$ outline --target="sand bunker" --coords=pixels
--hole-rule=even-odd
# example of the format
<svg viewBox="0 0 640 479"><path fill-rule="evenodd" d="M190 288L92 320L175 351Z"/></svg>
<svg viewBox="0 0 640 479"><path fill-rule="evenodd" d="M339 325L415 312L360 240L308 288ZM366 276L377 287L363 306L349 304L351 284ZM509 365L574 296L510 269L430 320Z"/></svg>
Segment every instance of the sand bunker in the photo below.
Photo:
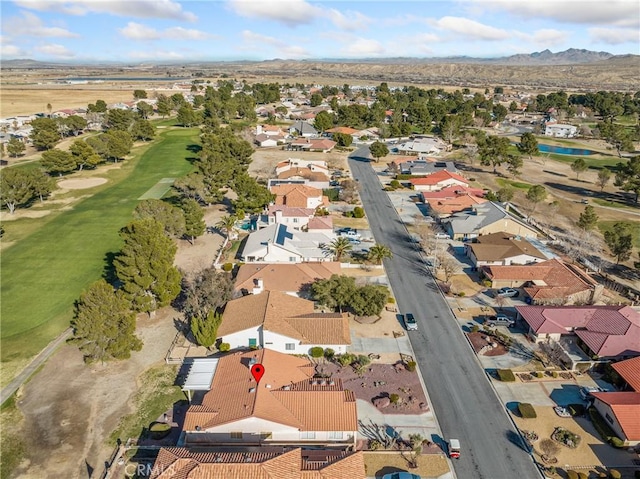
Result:
<svg viewBox="0 0 640 479"><path fill-rule="evenodd" d="M95 177L97 178L73 179L62 180L58 182L58 187L69 190L81 189L85 189L90 188L101 185L107 182L107 179L103 178Z"/></svg>

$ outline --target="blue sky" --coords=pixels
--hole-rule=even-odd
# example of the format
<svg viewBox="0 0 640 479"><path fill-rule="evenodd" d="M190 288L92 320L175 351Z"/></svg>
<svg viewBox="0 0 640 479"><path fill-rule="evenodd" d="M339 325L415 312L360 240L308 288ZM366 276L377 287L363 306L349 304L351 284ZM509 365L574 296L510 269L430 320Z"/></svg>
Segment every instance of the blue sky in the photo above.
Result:
<svg viewBox="0 0 640 479"><path fill-rule="evenodd" d="M20 58L55 61L120 61L138 63L143 61L234 60L405 57L422 57L459 55L492 57L545 50L560 51L571 47L622 54L640 54L640 2L636 0L531 0L395 1L379 0L357 1L251 0L185 1L166 0L1 0L2 18L1 59Z"/></svg>

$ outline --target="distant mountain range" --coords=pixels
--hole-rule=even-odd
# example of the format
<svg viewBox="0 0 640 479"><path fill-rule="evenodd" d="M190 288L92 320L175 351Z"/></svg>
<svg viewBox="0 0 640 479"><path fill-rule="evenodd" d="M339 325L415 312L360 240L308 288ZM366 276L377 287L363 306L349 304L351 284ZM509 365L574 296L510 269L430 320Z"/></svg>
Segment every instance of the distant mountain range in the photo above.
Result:
<svg viewBox="0 0 640 479"><path fill-rule="evenodd" d="M631 60L638 57L638 55L616 55L606 52L597 52L584 49L577 49L571 48L561 52L554 53L547 49L543 51L529 54L518 54L506 57L488 58L469 57L464 56L420 58L400 57L393 58L331 59L318 59L300 60L300 62L307 62L320 63L324 62L341 63L370 63L387 64L400 63L405 64L409 63L418 64L488 64L521 66L532 65L560 65L583 64L612 60L623 61L627 58ZM15 59L2 61L2 68L37 69L59 68L63 66L79 66L84 65L112 67L120 65L131 65L131 63L115 62L93 62L89 63L75 62L64 62L59 63L48 61L44 62L30 59ZM173 65L180 64L185 65L194 64L201 65L240 62L219 62L187 61L183 62L169 61L152 62L158 65L169 64ZM241 63L264 63L286 61L281 59L276 59L260 62L241 61Z"/></svg>

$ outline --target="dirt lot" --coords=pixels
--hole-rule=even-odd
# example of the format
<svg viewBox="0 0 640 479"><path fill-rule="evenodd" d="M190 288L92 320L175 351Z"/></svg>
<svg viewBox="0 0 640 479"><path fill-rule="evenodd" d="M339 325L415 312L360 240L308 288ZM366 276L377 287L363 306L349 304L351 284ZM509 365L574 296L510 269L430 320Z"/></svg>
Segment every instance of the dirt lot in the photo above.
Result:
<svg viewBox="0 0 640 479"><path fill-rule="evenodd" d="M418 458L418 468L409 470L407 461L401 453L391 453L365 452L364 457L367 476L379 479L385 474L396 472L406 471L419 475L423 478L432 478L440 476L450 471L448 465L444 456L440 454L424 454Z"/></svg>
<svg viewBox="0 0 640 479"><path fill-rule="evenodd" d="M562 427L581 436L581 441L577 448L573 449L562 446L557 456L558 461L555 466L570 470L572 466L594 466L604 465L609 467L620 466L633 466L633 455L623 450L616 449L601 442L600 437L588 418L562 418L556 415L552 407L535 406L537 419L525 419L512 415L517 426L523 430L534 431L539 435L539 440L533 444L536 456L540 461L540 453L537 445L542 439L549 438L556 427Z"/></svg>
<svg viewBox="0 0 640 479"><path fill-rule="evenodd" d="M399 394L400 402L396 405L391 405L382 410L385 414L417 414L424 413L428 408L426 398L417 372L410 372L401 367L396 369L392 364L370 364L363 375L358 375L352 367L344 367L331 363L318 365L317 370L325 374L329 374L333 377L342 379L345 388L354 392L357 398L370 402L374 399L380 397L387 397L392 394Z"/></svg>
<svg viewBox="0 0 640 479"><path fill-rule="evenodd" d="M315 152L291 151L284 150L277 148L258 148L252 156L252 161L249 167L249 173L263 179L267 179L272 177L277 163L292 158L297 158L307 160L326 161L330 169L338 169L348 171L348 167L347 162L348 152L340 152L335 150L329 153Z"/></svg>

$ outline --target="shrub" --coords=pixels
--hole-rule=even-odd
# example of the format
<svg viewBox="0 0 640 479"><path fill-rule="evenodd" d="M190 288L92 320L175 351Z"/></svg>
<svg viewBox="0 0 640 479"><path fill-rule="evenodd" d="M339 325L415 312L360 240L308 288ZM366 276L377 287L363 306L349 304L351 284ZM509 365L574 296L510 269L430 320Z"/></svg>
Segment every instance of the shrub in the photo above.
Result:
<svg viewBox="0 0 640 479"><path fill-rule="evenodd" d="M567 408L572 416L580 416L584 415L585 411L585 409L584 405L580 404L569 404Z"/></svg>
<svg viewBox="0 0 640 479"><path fill-rule="evenodd" d="M149 431L152 438L158 440L164 438L170 434L172 428L170 424L162 422L154 422L149 426Z"/></svg>
<svg viewBox="0 0 640 479"><path fill-rule="evenodd" d="M621 479L622 475L621 474L618 470L614 469L609 470L609 472L611 479Z"/></svg>
<svg viewBox="0 0 640 479"><path fill-rule="evenodd" d="M327 360L331 360L334 358L335 352L334 350L330 348L326 348L324 351L324 356Z"/></svg>
<svg viewBox="0 0 640 479"><path fill-rule="evenodd" d="M497 372L499 379L504 382L514 382L515 380L515 376L511 369L499 369Z"/></svg>
<svg viewBox="0 0 640 479"><path fill-rule="evenodd" d="M529 403L519 403L518 405L518 409L520 413L523 418L530 418L532 419L537 417L537 415L533 406Z"/></svg>
<svg viewBox="0 0 640 479"><path fill-rule="evenodd" d="M614 447L617 448L624 448L624 441L618 437L616 436L611 436L609 439L609 444Z"/></svg>
<svg viewBox="0 0 640 479"><path fill-rule="evenodd" d="M463 297L467 294L463 291L460 291L458 294L459 297Z"/></svg>
<svg viewBox="0 0 640 479"><path fill-rule="evenodd" d="M318 347L313 347L310 349L310 353L311 357L315 358L319 358L323 356L324 354L324 350L322 347L316 346Z"/></svg>
<svg viewBox="0 0 640 479"><path fill-rule="evenodd" d="M389 184L389 186L395 189L401 188L402 186L400 182L397 179L393 179Z"/></svg>
<svg viewBox="0 0 640 479"><path fill-rule="evenodd" d="M231 263L226 263L222 265L222 270L226 272L231 272L233 268L233 264Z"/></svg>
<svg viewBox="0 0 640 479"><path fill-rule="evenodd" d="M553 371L552 373L552 377L554 378L558 378L558 373L557 371Z"/></svg>
<svg viewBox="0 0 640 479"><path fill-rule="evenodd" d="M350 218L354 217L353 216L353 212L351 211L345 211L343 214L343 216Z"/></svg>
<svg viewBox="0 0 640 479"><path fill-rule="evenodd" d="M338 362L339 362L341 366L345 367L351 364L355 359L354 355L347 353L338 356Z"/></svg>
<svg viewBox="0 0 640 479"><path fill-rule="evenodd" d="M323 195L328 197L329 201L334 202L338 201L339 199L339 189L337 188L333 188L329 189L323 189Z"/></svg>
<svg viewBox="0 0 640 479"><path fill-rule="evenodd" d="M369 450L373 450L372 451L380 449L382 447L382 443L381 445L380 441L373 439L374 440L369 440Z"/></svg>
<svg viewBox="0 0 640 479"><path fill-rule="evenodd" d="M395 394L390 394L389 399L392 404L396 404L398 403L400 399L399 395L394 393Z"/></svg>
<svg viewBox="0 0 640 479"><path fill-rule="evenodd" d="M411 361L407 362L405 367L407 371L412 372L413 372L417 369L416 368L417 365L415 361Z"/></svg>
<svg viewBox="0 0 640 479"><path fill-rule="evenodd" d="M538 378L543 378L544 375L542 371L537 371L532 374L536 375L534 376Z"/></svg>
<svg viewBox="0 0 640 479"><path fill-rule="evenodd" d="M567 472L566 470L567 475L567 479L578 479L578 474L577 472L572 470L568 470Z"/></svg>
<svg viewBox="0 0 640 479"><path fill-rule="evenodd" d="M230 344L228 343L221 343L218 348L219 351L222 352L228 352L230 349Z"/></svg>
<svg viewBox="0 0 640 479"><path fill-rule="evenodd" d="M395 188L394 188L390 186L385 186L384 189L384 191L395 191Z"/></svg>
<svg viewBox="0 0 640 479"><path fill-rule="evenodd" d="M390 304L395 304L395 302L396 302L394 297L389 297L387 301Z"/></svg>
<svg viewBox="0 0 640 479"><path fill-rule="evenodd" d="M624 446L624 442L617 437L615 433L611 428L605 421L597 410L593 406L588 409L588 413L591 420L595 428L598 432L603 440L603 441L608 443L614 447L621 448Z"/></svg>
<svg viewBox="0 0 640 479"><path fill-rule="evenodd" d="M359 206L358 206L354 208L353 213L353 217L356 218L363 218L365 217L365 213L363 208Z"/></svg>
<svg viewBox="0 0 640 479"><path fill-rule="evenodd" d="M579 479L588 479L588 474L584 472L578 472L578 475Z"/></svg>
<svg viewBox="0 0 640 479"><path fill-rule="evenodd" d="M370 360L366 355L358 355L356 361L360 366L364 367L370 364L371 361Z"/></svg>
<svg viewBox="0 0 640 479"><path fill-rule="evenodd" d="M479 325L475 324L471 327L471 332L474 333L478 332L480 328L479 329Z"/></svg>

